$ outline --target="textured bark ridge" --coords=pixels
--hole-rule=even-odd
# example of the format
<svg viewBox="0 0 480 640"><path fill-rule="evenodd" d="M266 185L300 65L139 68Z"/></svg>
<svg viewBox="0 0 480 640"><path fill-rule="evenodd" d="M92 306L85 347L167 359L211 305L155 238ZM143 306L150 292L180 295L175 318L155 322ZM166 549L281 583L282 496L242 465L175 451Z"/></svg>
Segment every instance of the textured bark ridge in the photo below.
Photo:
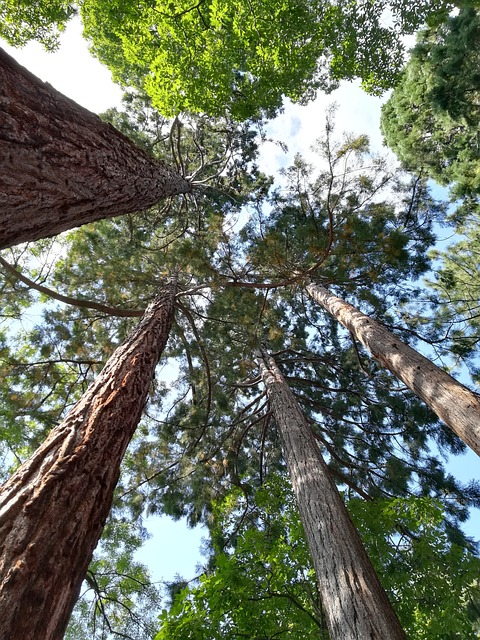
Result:
<svg viewBox="0 0 480 640"><path fill-rule="evenodd" d="M111 356L102 372L62 422L52 430L45 442L0 489L0 638L7 640L58 640L62 638L94 550L102 531L109 512L122 458L141 416L156 365L167 341L172 321L175 288L169 285L147 309L136 330Z"/></svg>
<svg viewBox="0 0 480 640"><path fill-rule="evenodd" d="M349 517L342 499L308 425L292 393L273 359L263 354L258 358L267 394L282 441L286 460L318 581L331 640L407 640L405 635L371 564L358 534Z"/></svg>
<svg viewBox="0 0 480 640"><path fill-rule="evenodd" d="M459 436L459 437L480 456L480 400L478 396L423 356L396 337L380 324L351 305L332 294L322 286L309 283L307 290L311 297L332 315L358 339L384 367L388 369L402 381L435 412L437 416Z"/></svg>
<svg viewBox="0 0 480 640"><path fill-rule="evenodd" d="M191 184L166 165L153 159L116 129L38 79L0 49L0 248L53 235L88 222L147 209L166 197L191 191Z"/></svg>

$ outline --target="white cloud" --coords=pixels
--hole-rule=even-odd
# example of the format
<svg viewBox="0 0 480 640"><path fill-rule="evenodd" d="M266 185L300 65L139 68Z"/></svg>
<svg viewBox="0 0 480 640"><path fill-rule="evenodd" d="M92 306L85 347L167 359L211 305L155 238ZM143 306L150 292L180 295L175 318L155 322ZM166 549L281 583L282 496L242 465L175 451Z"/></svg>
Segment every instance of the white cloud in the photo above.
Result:
<svg viewBox="0 0 480 640"><path fill-rule="evenodd" d="M338 106L335 117L336 137L343 133L366 134L370 137L372 151L388 154L388 150L384 147L380 127L381 106L388 98L387 94L379 98L368 94L360 88L360 82L342 82L339 88L330 95L320 94L313 102L303 106L286 101L284 112L267 125L268 138L285 142L288 146L288 153L283 152L279 145L268 142L261 147L261 166L267 173L276 174L281 167L289 166L297 152L308 160L314 162L315 156L311 149L316 140L324 136L325 128L325 116L327 108L334 103Z"/></svg>

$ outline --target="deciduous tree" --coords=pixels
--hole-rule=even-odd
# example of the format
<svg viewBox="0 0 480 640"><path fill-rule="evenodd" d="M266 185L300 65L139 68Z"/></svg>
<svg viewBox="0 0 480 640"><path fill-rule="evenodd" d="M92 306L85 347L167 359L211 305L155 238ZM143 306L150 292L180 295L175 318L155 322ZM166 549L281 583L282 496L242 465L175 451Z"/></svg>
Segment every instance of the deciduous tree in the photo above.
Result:
<svg viewBox="0 0 480 640"><path fill-rule="evenodd" d="M401 35L414 32L428 17L445 16L454 3L425 0L421 2L359 1L320 2L316 0L252 0L247 3L232 0L220 3L210 0L161 3L145 0L134 5L124 0L86 0L80 5L86 37L90 40L94 54L111 69L114 77L124 85L143 84L161 113L173 115L186 110L206 113L213 116L228 113L240 120L265 114L271 115L280 109L285 95L295 101L311 99L318 90L329 90L338 79L360 77L369 90L380 90L391 87L401 67L404 55ZM383 18L389 11L389 22Z"/></svg>

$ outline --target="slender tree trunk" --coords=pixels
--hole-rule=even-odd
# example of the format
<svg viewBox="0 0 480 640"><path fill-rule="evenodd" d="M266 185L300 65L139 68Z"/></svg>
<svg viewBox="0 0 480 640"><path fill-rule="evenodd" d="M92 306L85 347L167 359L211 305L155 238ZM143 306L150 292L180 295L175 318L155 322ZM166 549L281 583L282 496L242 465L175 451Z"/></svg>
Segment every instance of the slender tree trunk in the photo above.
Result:
<svg viewBox="0 0 480 640"><path fill-rule="evenodd" d="M480 401L478 396L423 356L396 337L379 323L317 284L308 284L307 289L309 295L351 332L371 353L379 362L401 380L434 411L439 418L448 426L471 448L480 456Z"/></svg>
<svg viewBox="0 0 480 640"><path fill-rule="evenodd" d="M371 564L356 529L350 519L345 506L311 431L292 393L273 359L263 354L258 358L267 394L282 441L288 468L317 577L331 640L407 640L405 635Z"/></svg>
<svg viewBox="0 0 480 640"><path fill-rule="evenodd" d="M146 209L158 203L162 198L191 191L191 185L171 168L152 158L116 129L37 78L0 49L0 248L53 235L88 222Z"/></svg>
<svg viewBox="0 0 480 640"><path fill-rule="evenodd" d="M61 640L93 553L109 513L123 455L141 416L156 365L167 341L173 317L175 285L167 286L147 309L137 328L113 354L100 374L81 399L58 426L53 429L44 443L15 473L0 489L0 638L7 640Z"/></svg>

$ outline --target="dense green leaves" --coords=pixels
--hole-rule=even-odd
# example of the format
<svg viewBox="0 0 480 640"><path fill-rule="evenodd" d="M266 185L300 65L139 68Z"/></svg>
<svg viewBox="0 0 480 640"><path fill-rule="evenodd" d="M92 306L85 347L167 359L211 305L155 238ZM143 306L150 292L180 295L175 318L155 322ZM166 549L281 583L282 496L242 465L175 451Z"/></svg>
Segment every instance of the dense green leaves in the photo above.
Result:
<svg viewBox="0 0 480 640"><path fill-rule="evenodd" d="M278 634L291 639L328 638L306 543L292 492L280 476L271 476L267 483L256 492L254 505L249 505L239 492L233 493L216 506L216 525L223 530L234 530L236 544L216 556L212 568L201 577L197 585L184 588L176 597L170 610L162 612L157 640L207 640L233 637L274 638ZM386 590L392 599L409 638L413 640L430 640L462 638L477 638L475 627L479 614L478 558L456 545L449 543L442 528L442 510L436 502L425 498L375 500L370 502L357 499L348 501L349 509ZM235 530L235 512L243 511L243 523Z"/></svg>
<svg viewBox="0 0 480 640"><path fill-rule="evenodd" d="M357 499L348 503L349 509L358 528L374 565L382 580L384 586L391 595L399 616L409 636L414 639L457 638L478 638L478 629L480 586L478 582L479 559L458 545L449 543L442 526L442 510L438 502L423 498L400 499L364 502Z"/></svg>
<svg viewBox="0 0 480 640"><path fill-rule="evenodd" d="M126 85L141 85L146 89L159 111L170 116L186 110L217 116L227 113L240 120L266 114L271 115L280 109L285 95L295 101L310 100L319 89L330 90L338 79L360 77L369 90L382 90L392 85L402 65L404 47L400 36L413 32L430 16L443 16L452 2L390 2L386 0L371 2L319 2L315 0L253 0L248 2L207 0L170 3L147 0L134 4L124 0L84 0L81 8L86 37L91 41L93 53L112 70L115 79ZM388 11L390 20L383 19Z"/></svg>
<svg viewBox="0 0 480 640"><path fill-rule="evenodd" d="M447 22L421 32L418 42L395 90L383 109L382 126L386 142L395 152L407 170L427 175L443 185L451 185L456 196L478 196L480 189L480 171L478 100L480 93L480 75L478 71L480 59L480 14L473 7L461 9L457 16L449 18Z"/></svg>
<svg viewBox="0 0 480 640"><path fill-rule="evenodd" d="M170 611L164 611L160 619L161 630L155 639L218 639L230 637L273 638L278 634L293 639L327 638L314 575L292 493L281 483L272 479L266 486L257 492L255 497L256 507L248 505L240 492L231 493L224 501L216 503L216 525L224 532L235 527L235 512L244 511L247 525L235 532L236 540L235 549L216 554L212 571L201 577L198 587L184 589L176 598Z"/></svg>
<svg viewBox="0 0 480 640"><path fill-rule="evenodd" d="M2 0L0 7L0 36L14 46L22 46L30 40L38 40L48 49L54 49L58 46L59 34L64 28L69 19L76 14L75 3L68 0Z"/></svg>

